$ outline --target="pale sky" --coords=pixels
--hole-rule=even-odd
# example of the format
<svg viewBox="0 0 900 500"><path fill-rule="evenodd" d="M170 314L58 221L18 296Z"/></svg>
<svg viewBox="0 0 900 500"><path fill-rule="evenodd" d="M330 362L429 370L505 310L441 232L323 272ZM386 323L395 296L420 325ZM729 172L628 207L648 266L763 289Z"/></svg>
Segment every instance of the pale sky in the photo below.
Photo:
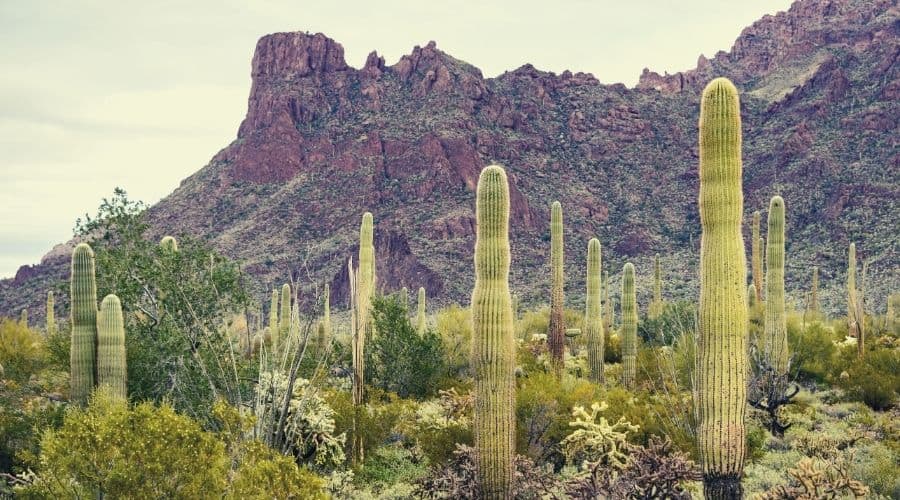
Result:
<svg viewBox="0 0 900 500"><path fill-rule="evenodd" d="M742 29L764 15L788 9L791 0L613 0L499 1L475 0L273 1L72 1L0 0L0 231L0 277L12 277L19 265L36 263L54 245L70 238L75 219L86 212L94 213L102 197L111 195L114 186L126 188L131 198L154 203L177 187L180 181L205 165L215 153L232 141L246 110L250 81L250 61L257 38L276 31L323 32L343 45L348 64L361 68L369 51L377 50L391 65L415 46L435 40L439 49L479 67L488 78L529 63L540 69L559 73L566 69L593 73L601 82L634 85L642 69L674 72L694 68L699 55L728 50Z"/></svg>

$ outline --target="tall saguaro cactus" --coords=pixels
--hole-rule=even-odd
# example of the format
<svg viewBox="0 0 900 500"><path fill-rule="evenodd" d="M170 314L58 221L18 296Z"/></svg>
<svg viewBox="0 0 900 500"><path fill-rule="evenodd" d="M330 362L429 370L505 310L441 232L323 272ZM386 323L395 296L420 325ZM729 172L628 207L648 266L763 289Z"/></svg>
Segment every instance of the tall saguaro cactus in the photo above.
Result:
<svg viewBox="0 0 900 500"><path fill-rule="evenodd" d="M417 301L417 317L416 330L420 336L424 334L426 329L426 292L424 287L420 287L418 290Z"/></svg>
<svg viewBox="0 0 900 500"><path fill-rule="evenodd" d="M856 270L857 264L855 243L851 243L849 247L848 258L847 286L848 298L848 312L849 334L857 339L858 353L861 358L863 351L862 326L862 319L860 315L858 292L856 284Z"/></svg>
<svg viewBox="0 0 900 500"><path fill-rule="evenodd" d="M704 490L707 500L741 498L743 493L740 482L745 454L745 421L748 373L748 313L746 293L746 259L741 229L743 207L740 109L738 91L730 81L724 78L717 78L710 82L703 91L699 121L700 181L699 207L702 229L700 268L699 340L697 366L698 447L704 476Z"/></svg>
<svg viewBox="0 0 900 500"><path fill-rule="evenodd" d="M603 317L603 323L604 335L611 334L614 324L614 306L612 302L609 287L609 276L608 271L603 271L602 292L603 299L602 303Z"/></svg>
<svg viewBox="0 0 900 500"><path fill-rule="evenodd" d="M105 297L101 304L97 324L97 387L107 387L113 395L123 399L127 398L127 377L124 322L120 300L116 295L109 294Z"/></svg>
<svg viewBox="0 0 900 500"><path fill-rule="evenodd" d="M352 327L352 356L353 370L352 391L353 401L356 408L353 448L354 463L361 463L364 458L363 453L363 437L359 431L358 423L364 399L365 351L365 345L367 338L373 334L371 311L372 300L375 292L375 268L374 227L373 216L369 211L363 214L360 228L359 259L359 267L355 272L350 265L353 316Z"/></svg>
<svg viewBox="0 0 900 500"><path fill-rule="evenodd" d="M589 375L591 381L602 382L604 378L604 332L601 299L601 276L602 258L600 241L593 237L588 244L587 259L586 294L586 307L584 323L584 329L587 340Z"/></svg>
<svg viewBox="0 0 900 500"><path fill-rule="evenodd" d="M785 315L785 292L784 277L785 255L785 207L784 200L779 196L774 196L770 202L768 217L766 259L766 291L764 335L769 362L777 375L787 375L789 357Z"/></svg>
<svg viewBox="0 0 900 500"><path fill-rule="evenodd" d="M291 288L290 284L286 283L281 288L279 317L278 330L278 335L273 337L272 341L273 349L277 348L279 341L287 339L290 331L292 315L291 306Z"/></svg>
<svg viewBox="0 0 900 500"><path fill-rule="evenodd" d="M399 296L399 301L404 310L407 311L409 310L409 297L408 288L404 286L401 288Z"/></svg>
<svg viewBox="0 0 900 500"><path fill-rule="evenodd" d="M637 311L635 285L635 269L631 262L625 264L623 271L621 312L622 316L622 346L623 372L623 384L626 388L633 389L635 384L636 374L637 339Z"/></svg>
<svg viewBox="0 0 900 500"><path fill-rule="evenodd" d="M551 285L550 316L549 321L548 344L553 369L557 377L561 377L564 365L565 334L566 330L564 316L564 254L562 210L559 201L554 201L551 206L551 248L550 267L552 284Z"/></svg>
<svg viewBox="0 0 900 500"><path fill-rule="evenodd" d="M72 326L70 356L71 399L78 404L83 405L87 403L95 383L96 371L97 311L97 299L94 252L87 243L79 243L72 253L70 292L71 314Z"/></svg>
<svg viewBox="0 0 900 500"><path fill-rule="evenodd" d="M52 335L56 333L57 329L55 318L55 306L54 291L47 291L46 312L46 331L48 335Z"/></svg>
<svg viewBox="0 0 900 500"><path fill-rule="evenodd" d="M271 293L270 307L268 321L268 330L270 345L273 345L276 338L279 326L278 314L279 300L279 292L273 285L273 289Z"/></svg>
<svg viewBox="0 0 900 500"><path fill-rule="evenodd" d="M757 303L762 303L762 297L763 283L762 279L763 275L762 264L762 250L763 242L760 233L761 215L759 211L755 211L752 216L752 230L751 237L752 253L751 258L752 278L755 289L756 296L755 298Z"/></svg>
<svg viewBox="0 0 900 500"><path fill-rule="evenodd" d="M820 311L819 300L819 268L815 265L812 270L812 279L811 288L808 306L809 312L816 314Z"/></svg>
<svg viewBox="0 0 900 500"><path fill-rule="evenodd" d="M509 188L505 171L500 166L488 166L481 173L477 187L476 202L475 285L472 296L473 340L472 359L475 387L474 433L476 452L476 477L483 499L512 499L513 465L515 450L515 363L514 328L508 279L511 259L508 233L510 205Z"/></svg>
<svg viewBox="0 0 900 500"><path fill-rule="evenodd" d="M657 253L654 258L654 294L653 299L648 309L648 317L652 319L658 318L662 313L664 309L664 303L662 297L662 276L659 256Z"/></svg>

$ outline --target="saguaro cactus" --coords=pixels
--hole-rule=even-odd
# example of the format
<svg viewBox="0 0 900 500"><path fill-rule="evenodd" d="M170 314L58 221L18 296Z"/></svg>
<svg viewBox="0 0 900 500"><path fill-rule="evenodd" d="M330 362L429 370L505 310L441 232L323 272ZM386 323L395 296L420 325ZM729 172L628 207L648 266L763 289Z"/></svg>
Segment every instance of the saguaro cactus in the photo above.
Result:
<svg viewBox="0 0 900 500"><path fill-rule="evenodd" d="M409 307L408 288L404 286L401 288L399 296L399 301L404 310L408 311Z"/></svg>
<svg viewBox="0 0 900 500"><path fill-rule="evenodd" d="M426 292L423 286L418 289L417 304L417 318L416 329L419 335L424 335L426 328Z"/></svg>
<svg viewBox="0 0 900 500"><path fill-rule="evenodd" d="M740 106L737 88L726 78L717 78L709 83L703 91L699 123L700 179L699 209L702 227L700 266L699 340L697 366L698 445L704 477L704 491L707 499L741 498L743 492L740 482L745 454L745 423L748 371L748 314L745 282L746 278L746 260L741 231L741 221L743 209Z"/></svg>
<svg viewBox="0 0 900 500"><path fill-rule="evenodd" d="M604 378L604 332L601 299L601 274L602 258L600 241L593 237L588 244L587 259L586 294L586 307L584 323L584 330L586 335L589 371L589 376L592 381L602 382Z"/></svg>
<svg viewBox="0 0 900 500"><path fill-rule="evenodd" d="M108 387L112 394L123 399L127 398L127 376L124 322L120 300L116 295L109 294L105 297L101 304L97 324L98 337L97 348L97 387Z"/></svg>
<svg viewBox="0 0 900 500"><path fill-rule="evenodd" d="M46 331L48 335L52 335L56 333L57 329L55 318L55 306L54 291L47 291L46 312Z"/></svg>
<svg viewBox="0 0 900 500"><path fill-rule="evenodd" d="M512 499L513 463L515 451L515 366L514 329L508 278L511 259L508 232L510 201L506 172L500 166L489 166L482 171L478 183L476 201L475 285L472 296L473 340L472 359L475 387L474 434L476 450L476 476L482 497L488 499Z"/></svg>
<svg viewBox="0 0 900 500"><path fill-rule="evenodd" d="M172 252L177 252L178 250L177 240L171 236L164 236L160 242L160 246L165 249Z"/></svg>
<svg viewBox="0 0 900 500"><path fill-rule="evenodd" d="M756 297L756 291L755 286L752 282L748 287L747 293L748 293L747 301L748 307L752 314L752 310L757 306Z"/></svg>
<svg viewBox="0 0 900 500"><path fill-rule="evenodd" d="M648 317L652 319L658 318L662 314L664 307L664 303L662 297L662 285L661 268L658 254L656 254L654 258L654 297L648 309Z"/></svg>
<svg viewBox="0 0 900 500"><path fill-rule="evenodd" d="M278 335L273 337L272 341L273 349L277 348L279 341L288 339L288 335L290 331L292 318L291 309L291 287L289 283L284 283L281 289L280 303L279 320Z"/></svg>
<svg viewBox="0 0 900 500"><path fill-rule="evenodd" d="M818 293L819 285L819 268L815 265L812 270L812 281L810 295L808 304L808 308L811 313L816 314L819 312L819 297Z"/></svg>
<svg viewBox="0 0 900 500"><path fill-rule="evenodd" d="M279 293L277 289L273 287L271 294L270 306L268 322L268 332L270 344L274 346L274 343L277 336L279 325L278 315L279 299Z"/></svg>
<svg viewBox="0 0 900 500"><path fill-rule="evenodd" d="M564 316L564 259L563 224L561 204L555 200L551 206L551 221L550 225L551 233L551 277L552 281L551 290L549 329L548 334L548 344L552 365L557 377L561 377L564 364L565 332L566 330Z"/></svg>
<svg viewBox="0 0 900 500"><path fill-rule="evenodd" d="M72 329L70 352L70 381L71 399L76 403L82 405L87 403L95 383L96 371L97 315L97 298L94 254L89 244L81 243L73 250L71 268L70 296Z"/></svg>
<svg viewBox="0 0 900 500"><path fill-rule="evenodd" d="M762 250L763 242L760 233L761 215L759 211L754 211L752 218L752 234L751 238L752 252L751 258L752 278L755 289L756 296L755 298L757 303L761 303L763 286L762 278L763 274L762 267Z"/></svg>
<svg viewBox="0 0 900 500"><path fill-rule="evenodd" d="M602 306L603 316L603 324L604 334L611 334L614 324L614 306L612 302L609 287L609 278L608 271L604 271L603 274L602 290L603 300Z"/></svg>
<svg viewBox="0 0 900 500"><path fill-rule="evenodd" d="M630 389L634 388L636 375L637 337L637 311L635 285L635 270L633 264L629 262L624 265L623 272L621 309L622 319L622 348L623 370L623 385Z"/></svg>
<svg viewBox="0 0 900 500"><path fill-rule="evenodd" d="M355 412L353 451L354 463L361 463L364 458L363 449L364 442L357 426L364 399L365 345L367 337L373 334L371 311L371 305L375 290L375 271L374 228L373 217L371 213L367 212L363 215L360 228L359 267L354 271L351 263L349 270L351 276L352 324L352 356L353 370L352 391L353 401L356 408Z"/></svg>
<svg viewBox="0 0 900 500"><path fill-rule="evenodd" d="M848 311L849 335L855 337L859 342L859 329L857 288L856 285L856 269L857 265L856 258L856 250L855 243L851 243L849 247L848 260L847 283Z"/></svg>
<svg viewBox="0 0 900 500"><path fill-rule="evenodd" d="M332 335L332 331L330 309L330 284L326 283L324 286L323 297L323 313L321 333L318 343L319 349L324 350L328 346L331 341Z"/></svg>
<svg viewBox="0 0 900 500"><path fill-rule="evenodd" d="M779 196L774 196L770 202L768 217L766 258L766 292L764 336L766 344L766 352L770 363L777 375L787 374L789 357L786 327L785 312L784 270L785 262L785 207L784 200Z"/></svg>

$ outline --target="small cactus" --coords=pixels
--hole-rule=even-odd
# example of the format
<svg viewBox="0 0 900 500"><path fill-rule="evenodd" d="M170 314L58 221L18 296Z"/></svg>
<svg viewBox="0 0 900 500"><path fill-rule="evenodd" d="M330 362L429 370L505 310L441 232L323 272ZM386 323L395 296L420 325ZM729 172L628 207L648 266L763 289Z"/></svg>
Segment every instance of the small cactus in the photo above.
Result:
<svg viewBox="0 0 900 500"><path fill-rule="evenodd" d="M401 306L405 311L409 311L409 305L408 288L404 286L401 289L399 295L399 302Z"/></svg>
<svg viewBox="0 0 900 500"><path fill-rule="evenodd" d="M97 311L97 298L94 254L89 244L81 243L74 250L72 256L70 289L71 293L71 315L72 327L70 353L70 381L71 399L79 405L86 405L95 383L96 371Z"/></svg>
<svg viewBox="0 0 900 500"><path fill-rule="evenodd" d="M105 297L101 304L97 324L97 387L108 387L111 394L122 399L127 399L127 376L124 322L120 300L116 295L109 294Z"/></svg>
<svg viewBox="0 0 900 500"><path fill-rule="evenodd" d="M629 389L633 389L635 385L636 375L637 341L637 311L635 287L635 269L631 262L625 264L623 271L622 294L621 312L622 316L622 346L623 372L623 385Z"/></svg>
<svg viewBox="0 0 900 500"><path fill-rule="evenodd" d="M178 246L177 241L174 237L170 236L164 236L160 242L160 246L164 249L171 252L178 252Z"/></svg>
<svg viewBox="0 0 900 500"><path fill-rule="evenodd" d="M472 364L474 375L474 436L476 452L476 477L483 499L507 499L513 496L515 441L515 357L514 328L508 279L511 258L508 234L510 203L508 182L505 171L500 166L490 166L482 170L477 187L476 202L475 285L472 296L473 337Z"/></svg>

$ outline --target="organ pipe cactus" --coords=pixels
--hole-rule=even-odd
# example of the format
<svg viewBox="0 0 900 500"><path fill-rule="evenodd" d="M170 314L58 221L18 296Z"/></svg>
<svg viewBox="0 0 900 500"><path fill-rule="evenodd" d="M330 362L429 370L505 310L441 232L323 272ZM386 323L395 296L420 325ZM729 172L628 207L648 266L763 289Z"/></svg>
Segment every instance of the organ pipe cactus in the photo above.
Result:
<svg viewBox="0 0 900 500"><path fill-rule="evenodd" d="M551 292L548 343L552 366L557 377L561 377L564 361L565 336L564 303L564 256L562 206L558 201L553 201L551 208L551 221L550 225L551 233Z"/></svg>
<svg viewBox="0 0 900 500"><path fill-rule="evenodd" d="M474 437L476 449L476 477L483 499L507 499L513 497L513 487L515 444L515 361L514 328L508 279L511 259L508 233L510 205L509 188L505 171L500 166L488 166L481 173L477 187L476 202L475 285L472 296L473 345L472 352L472 363L474 375Z"/></svg>
<svg viewBox="0 0 900 500"><path fill-rule="evenodd" d="M416 329L419 335L424 335L426 328L426 292L423 286L418 289L417 304L417 318Z"/></svg>
<svg viewBox="0 0 900 500"><path fill-rule="evenodd" d="M704 478L704 496L711 500L741 498L743 493L740 481L746 449L745 421L748 375L748 319L746 277L746 259L741 230L741 221L743 209L740 106L737 88L726 78L717 78L709 83L703 91L699 123L700 181L699 208L702 230L700 265L699 343L697 354L697 382L698 446Z"/></svg>
<svg viewBox="0 0 900 500"><path fill-rule="evenodd" d="M46 330L48 335L52 335L56 333L57 329L55 318L55 300L53 291L47 291L46 312Z"/></svg>
<svg viewBox="0 0 900 500"><path fill-rule="evenodd" d="M635 285L635 269L631 262L625 264L623 271L621 312L622 316L622 348L623 370L623 384L626 388L633 389L635 385L636 373L637 339L637 311Z"/></svg>
<svg viewBox="0 0 900 500"><path fill-rule="evenodd" d="M766 353L770 364L775 371L775 375L787 375L789 356L786 327L785 310L784 272L785 260L785 207L784 200L779 196L774 196L770 202L768 217L765 279L766 283L766 291L764 337L766 345Z"/></svg>
<svg viewBox="0 0 900 500"><path fill-rule="evenodd" d="M111 394L122 399L127 399L127 376L124 322L120 300L116 295L109 294L101 302L97 324L97 387L107 387Z"/></svg>
<svg viewBox="0 0 900 500"><path fill-rule="evenodd" d="M602 265L601 246L599 240L592 238L588 244L587 258L586 295L586 307L584 323L584 328L587 341L587 346L589 377L592 381L602 383L604 378L604 330L601 300L601 269Z"/></svg>
<svg viewBox="0 0 900 500"><path fill-rule="evenodd" d="M70 388L72 401L80 405L86 405L95 384L96 370L97 314L97 297L94 254L89 244L81 243L75 247L72 256L70 290L71 315L72 327L70 353Z"/></svg>
<svg viewBox="0 0 900 500"><path fill-rule="evenodd" d="M763 284L762 279L763 275L762 266L762 250L763 242L760 233L761 215L759 211L755 211L752 216L751 257L752 279L756 296L755 298L757 303L762 303L762 297Z"/></svg>

